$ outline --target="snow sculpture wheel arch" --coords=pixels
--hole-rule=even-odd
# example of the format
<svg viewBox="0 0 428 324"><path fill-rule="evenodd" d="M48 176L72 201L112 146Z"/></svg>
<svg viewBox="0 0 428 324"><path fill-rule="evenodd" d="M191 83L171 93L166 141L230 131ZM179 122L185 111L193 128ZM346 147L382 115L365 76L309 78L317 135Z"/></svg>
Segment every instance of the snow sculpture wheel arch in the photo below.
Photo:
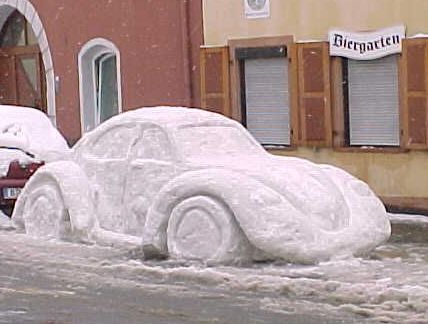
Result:
<svg viewBox="0 0 428 324"><path fill-rule="evenodd" d="M236 191L238 184L242 183L242 178L239 174L219 169L206 170L190 172L173 180L160 191L148 212L143 234L143 250L146 258L160 257L169 255L176 257L183 257L223 263L249 261L257 247L252 247L241 228L242 223L235 217L246 212L233 202L238 202L247 193ZM217 248L209 246L208 251L193 249L186 251L182 247L190 247L191 242L196 240L205 245L217 245ZM196 224L185 225L192 217L199 220L196 227L190 228ZM229 179L227 185L217 179ZM204 237L204 233L215 236L215 238ZM210 228L213 232L207 232L203 226ZM188 243L184 242L188 235Z"/></svg>
<svg viewBox="0 0 428 324"><path fill-rule="evenodd" d="M26 190L18 198L17 207L14 211L13 218L15 224L20 227L24 227L27 233L34 236L58 238L68 240L90 241L91 232L97 225L94 216L94 207L91 200L92 192L86 177L75 163L67 161L53 162L40 168L31 178L26 185ZM76 187L79 189L79 193L75 192ZM78 194L83 192L83 197Z"/></svg>
<svg viewBox="0 0 428 324"><path fill-rule="evenodd" d="M187 198L180 202L173 208L169 218L168 225L166 232L168 251L170 256L180 259L195 259L207 261L215 260L217 262L225 263L237 260L237 255L244 256L242 249L244 245L244 235L236 222L233 212L223 202L211 195L200 195Z"/></svg>

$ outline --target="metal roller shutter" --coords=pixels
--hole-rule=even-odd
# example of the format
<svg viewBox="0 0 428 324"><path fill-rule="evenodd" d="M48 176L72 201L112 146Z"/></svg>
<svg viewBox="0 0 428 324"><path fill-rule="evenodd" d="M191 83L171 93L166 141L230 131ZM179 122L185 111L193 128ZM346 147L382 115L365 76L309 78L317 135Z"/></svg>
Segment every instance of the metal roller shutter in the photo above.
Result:
<svg viewBox="0 0 428 324"><path fill-rule="evenodd" d="M394 55L375 60L367 61L348 60L349 121L350 137L350 145L389 146L399 146L399 113L397 57Z"/></svg>
<svg viewBox="0 0 428 324"><path fill-rule="evenodd" d="M261 143L267 145L290 145L290 115L289 98L288 75L288 60L283 57L278 58L245 59L245 84L246 106L246 120L247 128L252 135Z"/></svg>

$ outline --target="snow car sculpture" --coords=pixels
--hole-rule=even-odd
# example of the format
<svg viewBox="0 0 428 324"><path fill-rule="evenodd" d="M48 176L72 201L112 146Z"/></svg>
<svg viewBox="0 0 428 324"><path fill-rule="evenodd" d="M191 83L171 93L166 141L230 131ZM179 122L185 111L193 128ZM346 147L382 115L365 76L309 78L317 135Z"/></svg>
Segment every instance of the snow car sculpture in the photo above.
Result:
<svg viewBox="0 0 428 324"><path fill-rule="evenodd" d="M222 262L266 258L278 258L294 262L314 262L344 254L349 255L362 253L385 241L390 236L390 225L383 205L366 184L342 170L332 166L315 164L299 158L273 156L265 151L239 123L218 114L191 108L156 107L138 109L111 118L83 137L74 147L71 160L51 163L39 169L31 179L18 200L13 219L32 235L84 240L106 243L142 244L145 257L164 255L180 258Z"/></svg>
<svg viewBox="0 0 428 324"><path fill-rule="evenodd" d="M65 140L51 123L47 116L37 109L25 107L11 106L0 105L0 210L6 215L11 216L15 202L20 192L25 185L27 181L38 168L45 163L67 154L69 149Z"/></svg>

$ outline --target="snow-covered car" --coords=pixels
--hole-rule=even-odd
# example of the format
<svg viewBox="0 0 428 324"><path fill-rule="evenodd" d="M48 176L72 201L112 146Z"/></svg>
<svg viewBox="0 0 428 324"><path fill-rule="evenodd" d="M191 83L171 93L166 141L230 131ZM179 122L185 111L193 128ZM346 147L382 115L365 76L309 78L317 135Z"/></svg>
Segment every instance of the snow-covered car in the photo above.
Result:
<svg viewBox="0 0 428 324"><path fill-rule="evenodd" d="M57 159L67 153L69 149L65 140L51 123L47 116L40 111L32 108L0 105L0 210L6 215L11 216L16 199L27 181L38 168L47 162Z"/></svg>
<svg viewBox="0 0 428 324"><path fill-rule="evenodd" d="M390 234L390 225L384 206L366 184L340 169L329 165L318 165L303 159L270 155L238 122L217 114L197 109L173 107L139 108L113 117L82 137L74 147L71 160L46 164L35 173L19 198L12 219L30 235L116 244L122 242L142 246L145 257L160 256L221 262L244 260L277 258L294 262L314 262L337 256L360 254L387 240Z"/></svg>

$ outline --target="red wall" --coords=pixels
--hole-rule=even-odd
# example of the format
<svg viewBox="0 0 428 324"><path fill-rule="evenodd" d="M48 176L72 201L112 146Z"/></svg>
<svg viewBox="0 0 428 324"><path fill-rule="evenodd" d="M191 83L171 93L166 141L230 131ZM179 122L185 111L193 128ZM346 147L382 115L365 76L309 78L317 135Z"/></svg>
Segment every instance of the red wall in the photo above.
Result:
<svg viewBox="0 0 428 324"><path fill-rule="evenodd" d="M119 48L121 59L122 96L123 110L152 105L187 105L200 106L199 83L199 47L202 43L202 0L39 0L31 0L40 17L46 32L52 55L55 74L60 77L60 89L56 97L58 127L71 142L80 137L80 119L78 73L78 54L82 46L91 39L99 37L108 39Z"/></svg>

